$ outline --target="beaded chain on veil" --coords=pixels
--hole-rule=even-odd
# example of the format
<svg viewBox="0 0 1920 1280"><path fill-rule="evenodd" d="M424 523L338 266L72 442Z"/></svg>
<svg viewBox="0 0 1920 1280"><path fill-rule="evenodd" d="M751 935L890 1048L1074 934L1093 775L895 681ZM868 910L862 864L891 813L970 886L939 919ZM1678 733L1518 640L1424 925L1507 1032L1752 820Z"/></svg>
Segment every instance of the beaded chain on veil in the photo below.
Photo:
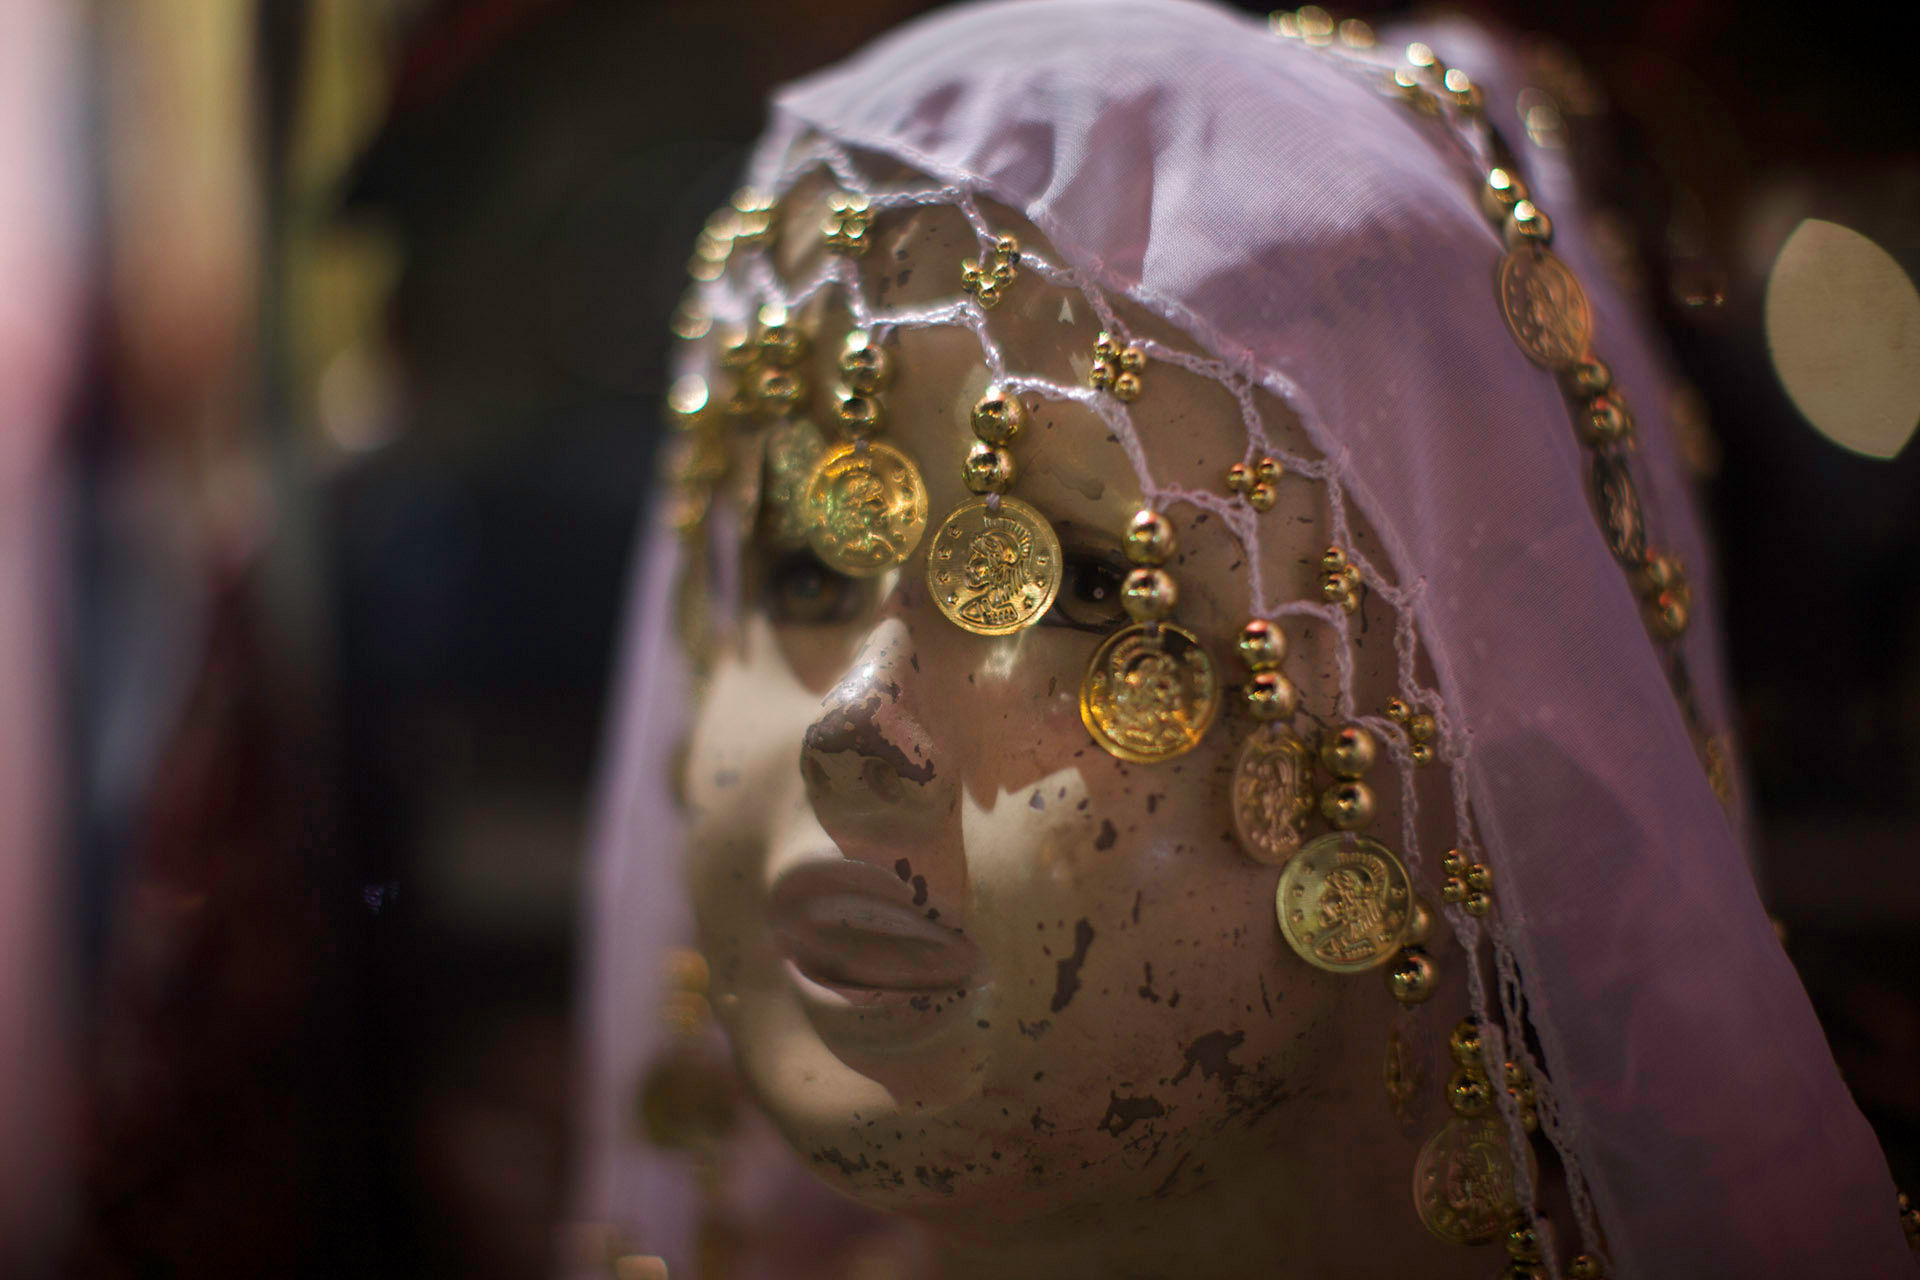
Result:
<svg viewBox="0 0 1920 1280"><path fill-rule="evenodd" d="M1072 403L1097 416L1127 456L1144 497L1139 546L1153 542L1156 516L1184 506L1220 521L1247 551L1240 656L1211 655L1270 744L1291 744L1285 629L1307 621L1332 632L1337 686L1316 692L1340 727L1295 750L1288 778L1323 763L1318 810L1349 860L1375 849L1401 871L1390 925L1355 968L1386 967L1408 1037L1432 981L1421 946L1430 902L1461 945L1469 1018L1454 1034L1445 1162L1497 1133L1504 1165L1481 1199L1425 1205L1417 1168L1414 1199L1430 1229L1463 1244L1504 1237L1514 1268L1552 1276L1661 1273L1671 1259L1817 1246L1891 1213L1862 1202L1885 1175L1759 911L1740 848L1711 622L1687 622L1707 559L1656 398L1659 367L1578 241L1554 258L1545 207L1577 233L1580 218L1557 160L1540 176L1502 149L1474 68L1447 67L1440 39L1390 50L1314 8L1276 17L1271 35L1205 6L1152 0L1040 3L967 9L913 29L782 95L741 194L703 232L681 311L667 465L686 651L701 654L728 607L730 549L743 533L724 498L781 508L801 539L826 519L805 497L829 456L859 468L884 455L885 356L898 332L941 327L971 330L998 402L974 411L983 457L1012 442L1025 404ZM1329 247L1383 276L1358 287L1315 262L1255 190L1197 196L1168 157L1219 120L1194 81L1231 63L1227 84L1327 122L1363 110L1345 154L1356 184L1407 171L1438 212L1408 214L1404 238L1375 249L1346 171L1303 167L1302 185L1323 184ZM1628 1170L1655 1168L1661 1106L1697 1107L1761 1025L1794 1045L1795 1062L1747 1078L1701 1131L1717 1142L1743 1109L1780 1101L1831 1122L1823 1138L1752 1136L1754 1152L1803 1162L1798 1175L1760 1171L1759 1205L1690 1241L1685 1222L1737 1202L1739 1188L1696 1188L1676 1197L1632 1183ZM1150 447L1155 366L1174 366L1218 386L1237 409L1246 438L1239 463L1209 488L1155 476ZM888 220L932 208L956 210L979 242L940 300L896 307L868 295L859 264ZM1103 99L1171 194L1137 227L1095 224L1088 141L1049 115L1047 89ZM991 313L1004 297L1036 289L1085 304L1102 333L1080 382L1036 375L995 334ZM1313 313L1313 300L1273 319L1259 293L1280 279L1317 298L1396 287L1400 275L1429 282L1431 325L1378 338ZM1261 554L1263 514L1301 505L1299 485L1316 485L1328 542L1315 599L1286 598ZM789 359L797 319L831 300L850 318L838 389L806 388ZM1248 853L1281 869L1280 931L1309 964L1340 970L1287 924L1287 885L1317 874L1293 798L1267 806L1279 847ZM828 198L817 269L786 281L769 253L790 194L819 184ZM1623 987L1712 948L1715 961L1676 987L1635 1046L1608 1042ZM1362 705L1351 642L1364 618L1389 617L1398 677L1387 706ZM897 565L948 512L926 511L924 490L864 531L861 548ZM1365 837L1376 743L1400 801L1396 851ZM1572 1240L1537 1211L1536 1131L1564 1169ZM1816 1175L1835 1207L1821 1227L1752 1223ZM1454 833L1447 848L1422 847L1421 773L1443 773ZM1461 567L1484 522L1451 510L1479 502L1520 531L1488 546L1518 567ZM1445 408L1404 428L1424 396L1484 412L1489 462ZM1010 456L977 483L988 522L1017 501ZM1760 974L1765 996L1702 994L1717 972ZM1490 653L1470 619L1495 612L1522 647ZM1166 602L1128 607L1149 641L1175 631ZM1312 446L1295 448L1262 410L1271 397ZM1097 694L1082 691L1083 715L1100 746L1133 760L1102 735ZM599 982L640 981L636 965L609 959L603 942ZM1406 248L1444 235L1431 282ZM1378 359L1404 341L1413 390ZM1313 145L1276 129L1269 150L1300 158ZM1046 246L1018 242L1002 210L1041 230ZM1148 547L1135 574L1159 575L1168 549ZM1635 1048L1674 1055L1633 1078ZM1455 45L1497 61L1483 37L1468 32ZM995 61L1013 32L1033 57ZM1018 626L1019 609L1001 600L993 626ZM1641 907L1596 901L1609 882ZM1139 52L1176 45L1161 69ZM1640 734L1642 760L1611 735ZM1254 269L1228 281L1237 250ZM1403 216L1389 196L1369 216Z"/></svg>

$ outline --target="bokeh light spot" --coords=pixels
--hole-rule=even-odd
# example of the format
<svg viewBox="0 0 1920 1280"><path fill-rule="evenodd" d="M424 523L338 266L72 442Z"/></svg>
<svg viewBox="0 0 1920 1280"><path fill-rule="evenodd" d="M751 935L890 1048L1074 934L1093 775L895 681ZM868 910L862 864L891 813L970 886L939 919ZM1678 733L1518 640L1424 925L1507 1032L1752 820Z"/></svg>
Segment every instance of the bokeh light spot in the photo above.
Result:
<svg viewBox="0 0 1920 1280"><path fill-rule="evenodd" d="M1898 262L1873 241L1846 226L1807 218L1785 240L1770 270L1765 299L1765 329L1775 372L1795 406L1817 430L1840 446L1872 458L1896 457L1920 423L1920 292Z"/></svg>

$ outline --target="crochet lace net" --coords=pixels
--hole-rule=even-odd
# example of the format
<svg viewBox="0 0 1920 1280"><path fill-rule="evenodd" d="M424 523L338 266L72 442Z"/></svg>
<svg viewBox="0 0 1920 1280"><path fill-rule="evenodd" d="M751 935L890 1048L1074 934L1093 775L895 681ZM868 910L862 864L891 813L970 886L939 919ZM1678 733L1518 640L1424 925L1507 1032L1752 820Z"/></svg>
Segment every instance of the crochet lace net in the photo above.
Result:
<svg viewBox="0 0 1920 1280"><path fill-rule="evenodd" d="M1545 1251L1548 1269L1579 1246L1607 1253L1615 1275L1784 1274L1806 1266L1887 1275L1902 1255L1886 1171L1757 900L1739 832L1713 795L1626 580L1609 555L1587 499L1583 458L1554 377L1528 363L1505 329L1492 283L1502 246L1476 204L1487 161L1471 132L1409 110L1385 88L1384 57L1280 41L1238 16L1169 0L1038 0L957 10L907 29L781 95L748 179L772 197L820 180L868 198L875 225L929 204L956 209L990 251L1000 205L1020 212L1050 243L1021 254L1015 288L1062 291L1158 365L1176 365L1225 389L1245 429L1245 460L1275 456L1292 480L1320 486L1328 542L1348 549L1369 591L1368 618L1392 620L1400 694L1437 718L1439 756L1461 853L1492 868L1498 909L1480 921L1448 906L1496 1082L1503 1060L1523 1061L1534 1083L1541 1128L1566 1169L1577 1237ZM667 634L678 541L663 530L643 556L594 865L586 1206L669 1254L694 1213L690 1190L624 1135L632 1086L654 1045L660 947L687 932L665 777L686 707L685 661ZM1373 728L1399 781L1402 853L1424 896L1437 903L1439 849L1420 847L1416 774L1404 731L1356 696L1346 611L1275 590L1260 515L1223 487L1189 488L1154 474L1151 406L1031 373L955 277L949 298L892 309L869 296L853 259L826 254L808 279L784 280L764 253L743 254L697 295L714 324L748 323L763 302L799 309L827 294L875 334L941 325L971 328L993 380L1029 399L1077 402L1100 417L1127 454L1151 506L1206 509L1246 545L1247 616L1318 620L1338 635L1335 713ZM1651 535L1691 568L1698 618L1712 619L1709 562L1666 421L1669 377L1590 246L1575 187L1558 153L1531 148L1523 170L1595 308L1595 342L1633 403L1642 446L1632 462ZM1471 29L1427 32L1433 48L1484 86L1495 114L1521 87L1503 50ZM1682 644L1709 728L1727 725L1713 626L1698 621ZM1533 1201L1514 1100L1494 1089L1511 1133L1522 1203ZM706 555L716 608L727 607L726 547ZM707 374L711 347L687 344L681 373ZM1276 429L1276 402L1299 430Z"/></svg>

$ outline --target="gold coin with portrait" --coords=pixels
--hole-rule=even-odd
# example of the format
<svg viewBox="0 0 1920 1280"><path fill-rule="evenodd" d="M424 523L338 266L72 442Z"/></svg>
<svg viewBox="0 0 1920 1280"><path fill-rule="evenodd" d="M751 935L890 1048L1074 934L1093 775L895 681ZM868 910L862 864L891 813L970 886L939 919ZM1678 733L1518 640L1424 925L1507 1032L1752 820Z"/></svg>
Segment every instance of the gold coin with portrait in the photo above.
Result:
<svg viewBox="0 0 1920 1280"><path fill-rule="evenodd" d="M813 467L805 490L810 545L821 560L836 571L854 577L874 576L905 561L917 547L928 520L928 497L916 465L896 448L875 441L840 444L821 454Z"/></svg>
<svg viewBox="0 0 1920 1280"><path fill-rule="evenodd" d="M1162 622L1156 628L1143 624L1129 626L1109 637L1094 654L1082 682L1080 704L1083 722L1097 743L1115 757L1133 762L1152 763L1177 757L1197 745L1218 713L1221 696L1215 665L1197 637L1180 627Z"/></svg>
<svg viewBox="0 0 1920 1280"><path fill-rule="evenodd" d="M1517 1211L1514 1170L1506 1128L1495 1115L1473 1118L1453 1117L1425 1143L1416 1160L1413 1175L1413 1195L1418 1215L1425 1226L1439 1238L1460 1245L1484 1245L1504 1233Z"/></svg>
<svg viewBox="0 0 1920 1280"><path fill-rule="evenodd" d="M1498 290L1503 313L1516 342L1531 361L1543 367L1555 370L1570 367L1586 353L1591 338L1592 324L1590 303L1580 283L1569 268L1548 250L1525 243L1507 252L1499 267Z"/></svg>
<svg viewBox="0 0 1920 1280"><path fill-rule="evenodd" d="M811 526L804 497L814 466L826 446L821 432L809 419L781 419L768 430L764 445L764 479L761 490L763 526L767 537L778 547L795 547L807 544Z"/></svg>
<svg viewBox="0 0 1920 1280"><path fill-rule="evenodd" d="M1000 497L997 511L983 498L969 502L951 512L933 536L928 557L928 583L935 603L952 622L968 631L983 635L1006 635L1035 624L1052 607L1062 581L1062 552L1056 535L1047 519L1031 506L1014 498Z"/></svg>
<svg viewBox="0 0 1920 1280"><path fill-rule="evenodd" d="M1231 809L1233 826L1243 851L1257 862L1277 866L1286 862L1301 847L1303 822L1312 810L1311 759L1305 746L1291 730L1279 725L1267 725L1248 735L1237 756L1231 786Z"/></svg>
<svg viewBox="0 0 1920 1280"><path fill-rule="evenodd" d="M1345 831L1325 834L1300 849L1283 869L1276 893L1276 911L1281 932L1291 947L1311 965L1335 973L1357 973L1383 964L1402 944L1415 902L1407 871L1396 855L1379 841Z"/></svg>

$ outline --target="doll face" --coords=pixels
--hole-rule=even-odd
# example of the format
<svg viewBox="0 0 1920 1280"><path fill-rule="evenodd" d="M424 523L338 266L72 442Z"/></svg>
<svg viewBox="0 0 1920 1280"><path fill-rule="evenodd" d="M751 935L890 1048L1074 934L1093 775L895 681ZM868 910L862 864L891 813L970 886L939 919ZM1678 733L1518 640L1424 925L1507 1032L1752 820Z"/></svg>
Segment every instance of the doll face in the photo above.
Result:
<svg viewBox="0 0 1920 1280"><path fill-rule="evenodd" d="M1275 870L1247 859L1231 835L1227 789L1246 718L1229 709L1194 751L1147 766L1116 760L1092 742L1077 711L1082 676L1099 642L1127 622L1117 590L1127 567L1120 538L1143 495L1126 453L1089 409L1027 396L1032 421L1012 449L1021 470L1011 492L1053 522L1067 563L1058 603L1042 623L1007 637L975 636L945 619L926 590L926 547L944 514L971 497L960 481L971 407L988 384L975 335L963 328L899 332L886 440L917 461L930 497L929 534L902 567L865 581L839 577L811 555L747 541L737 637L715 661L686 762L695 907L720 1014L751 1088L795 1148L823 1178L877 1207L987 1223L1023 1219L1079 1201L1143 1198L1260 1158L1352 1093L1378 1106L1378 1042L1357 1047L1350 1008L1384 1021L1392 1005L1377 983L1345 983L1300 963L1274 927ZM1168 447L1149 456L1159 478L1214 488L1243 450L1244 430L1226 394L1178 368L1154 366L1133 416ZM1249 611L1245 549L1218 517L1176 505L1178 622L1202 638L1231 694L1242 677L1231 643ZM1033 284L993 312L994 334L1012 366L1082 386L1096 328L1078 300ZM1266 519L1300 532L1264 541L1284 599L1312 593L1325 533L1302 481ZM1334 664L1326 627L1290 621L1287 673L1303 690L1302 733L1331 712ZM884 270L956 282L963 240L930 219L905 225ZM817 315L815 385L829 385L844 315ZM1392 669L1390 627L1380 626L1361 666ZM1389 764L1379 779L1379 830L1397 831Z"/></svg>

